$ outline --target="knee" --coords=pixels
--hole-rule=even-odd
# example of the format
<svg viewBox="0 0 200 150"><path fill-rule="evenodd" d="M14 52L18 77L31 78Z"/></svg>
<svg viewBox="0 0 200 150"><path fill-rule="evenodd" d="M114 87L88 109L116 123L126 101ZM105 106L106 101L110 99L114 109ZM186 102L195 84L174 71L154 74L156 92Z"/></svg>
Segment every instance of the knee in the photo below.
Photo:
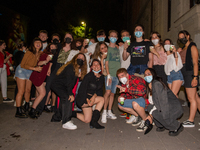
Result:
<svg viewBox="0 0 200 150"><path fill-rule="evenodd" d="M91 118L85 118L84 121L86 123L90 123L91 122Z"/></svg>
<svg viewBox="0 0 200 150"><path fill-rule="evenodd" d="M132 102L133 109L137 110L140 106L139 105L137 102Z"/></svg>
<svg viewBox="0 0 200 150"><path fill-rule="evenodd" d="M110 90L106 90L106 95L110 95L111 93L111 91Z"/></svg>
<svg viewBox="0 0 200 150"><path fill-rule="evenodd" d="M19 95L23 95L25 91L24 89L18 89L18 93Z"/></svg>
<svg viewBox="0 0 200 150"><path fill-rule="evenodd" d="M46 94L46 91L45 91L41 93L41 95L43 98Z"/></svg>
<svg viewBox="0 0 200 150"><path fill-rule="evenodd" d="M103 97L101 99L101 103L104 103L105 101Z"/></svg>

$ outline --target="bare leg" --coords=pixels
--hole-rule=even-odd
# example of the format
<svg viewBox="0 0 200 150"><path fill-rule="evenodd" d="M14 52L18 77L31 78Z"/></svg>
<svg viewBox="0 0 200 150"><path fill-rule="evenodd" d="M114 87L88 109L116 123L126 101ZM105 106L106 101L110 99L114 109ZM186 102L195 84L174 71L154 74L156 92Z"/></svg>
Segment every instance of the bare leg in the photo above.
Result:
<svg viewBox="0 0 200 150"><path fill-rule="evenodd" d="M189 119L188 120L192 122L193 122L196 114L197 108L196 94L197 94L196 88L186 88L186 91L188 99L190 103L190 112Z"/></svg>
<svg viewBox="0 0 200 150"><path fill-rule="evenodd" d="M94 105L95 103L96 105L95 109L96 109L100 112L104 104L104 98L100 96L97 96L95 99Z"/></svg>
<svg viewBox="0 0 200 150"><path fill-rule="evenodd" d="M41 86L37 87L36 88L37 92L39 93L38 98L37 96L32 106L32 108L36 109L37 105L41 102L44 97L46 93L45 87L43 83Z"/></svg>
<svg viewBox="0 0 200 150"><path fill-rule="evenodd" d="M32 83L30 80L26 80L25 93L24 98L25 96L25 101L28 102L30 101L30 94Z"/></svg>
<svg viewBox="0 0 200 150"><path fill-rule="evenodd" d="M90 123L92 116L92 108L90 107L86 107L89 105L84 104L82 108L83 112L83 114L81 113L77 113L77 118L82 121L86 123ZM85 107L87 108L84 108Z"/></svg>
<svg viewBox="0 0 200 150"><path fill-rule="evenodd" d="M109 103L108 106L108 110L111 110L112 108L113 103L114 99L114 93L110 93Z"/></svg>
<svg viewBox="0 0 200 150"><path fill-rule="evenodd" d="M138 116L137 112L136 112L131 108L123 107L119 105L118 104L119 109L123 111L131 114L135 116Z"/></svg>
<svg viewBox="0 0 200 150"><path fill-rule="evenodd" d="M53 91L52 93L52 106L55 106L56 100L56 95Z"/></svg>
<svg viewBox="0 0 200 150"><path fill-rule="evenodd" d="M104 95L104 101L105 99L104 106L104 110L107 110L107 108L109 101L109 97L111 93L111 90L106 90L105 94Z"/></svg>
<svg viewBox="0 0 200 150"><path fill-rule="evenodd" d="M178 80L176 80L172 82L172 88L171 89L172 91L176 96L178 99L178 93L183 82L184 81Z"/></svg>
<svg viewBox="0 0 200 150"><path fill-rule="evenodd" d="M145 109L138 104L138 103L133 101L132 104L133 108L143 120L145 120L147 116L145 112Z"/></svg>
<svg viewBox="0 0 200 150"><path fill-rule="evenodd" d="M17 77L16 78L17 85L18 89L18 92L16 96L16 107L20 107L22 102L22 98L24 94L25 90L25 87L26 81Z"/></svg>
<svg viewBox="0 0 200 150"><path fill-rule="evenodd" d="M46 105L49 103L51 94L51 91L49 91L45 104Z"/></svg>

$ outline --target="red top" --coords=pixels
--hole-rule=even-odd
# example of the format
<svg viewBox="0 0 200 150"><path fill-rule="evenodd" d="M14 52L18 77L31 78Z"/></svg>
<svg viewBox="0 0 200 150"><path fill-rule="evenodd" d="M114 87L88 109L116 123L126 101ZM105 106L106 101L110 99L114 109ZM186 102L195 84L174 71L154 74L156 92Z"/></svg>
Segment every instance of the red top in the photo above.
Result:
<svg viewBox="0 0 200 150"><path fill-rule="evenodd" d="M121 93L120 97L121 96L124 97L126 99L136 99L140 97L143 97L145 100L147 106L149 103L147 98L146 97L146 84L145 80L141 78L134 75L129 75L129 81L128 85L130 86L127 87L125 86L127 85L122 84L122 87L126 87L126 90L124 91L126 92Z"/></svg>
<svg viewBox="0 0 200 150"><path fill-rule="evenodd" d="M47 73L49 66L50 63L48 62L45 66L44 64L41 72L33 71L29 79L30 80L31 80L34 85L38 87L39 86L44 82L47 75ZM46 60L46 59L48 55L49 54L43 53L40 57L38 62Z"/></svg>
<svg viewBox="0 0 200 150"><path fill-rule="evenodd" d="M0 52L0 68L3 68L4 62L4 56L2 52Z"/></svg>

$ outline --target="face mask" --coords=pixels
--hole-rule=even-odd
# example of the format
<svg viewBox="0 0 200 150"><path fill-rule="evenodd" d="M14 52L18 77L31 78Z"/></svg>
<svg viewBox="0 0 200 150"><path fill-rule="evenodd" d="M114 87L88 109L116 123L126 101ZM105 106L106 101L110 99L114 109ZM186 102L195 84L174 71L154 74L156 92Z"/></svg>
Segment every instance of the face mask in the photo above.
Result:
<svg viewBox="0 0 200 150"><path fill-rule="evenodd" d="M159 39L155 39L151 41L153 42L152 43L155 45L157 45L159 43Z"/></svg>
<svg viewBox="0 0 200 150"><path fill-rule="evenodd" d="M125 41L129 40L131 39L129 37L124 37L122 38L123 42L127 42Z"/></svg>
<svg viewBox="0 0 200 150"><path fill-rule="evenodd" d="M105 39L105 37L99 37L96 39L100 42L104 41Z"/></svg>
<svg viewBox="0 0 200 150"><path fill-rule="evenodd" d="M97 73L101 72L101 68L99 71L97 71L91 70L95 73Z"/></svg>
<svg viewBox="0 0 200 150"><path fill-rule="evenodd" d="M185 45L186 44L188 40L187 41L186 37L179 39L180 42Z"/></svg>
<svg viewBox="0 0 200 150"><path fill-rule="evenodd" d="M144 79L147 83L151 83L152 79L153 81L153 76L152 75L144 77Z"/></svg>
<svg viewBox="0 0 200 150"><path fill-rule="evenodd" d="M56 53L57 49L51 49L51 53L54 55Z"/></svg>
<svg viewBox="0 0 200 150"><path fill-rule="evenodd" d="M90 41L88 45L89 46L93 44L91 41Z"/></svg>
<svg viewBox="0 0 200 150"><path fill-rule="evenodd" d="M138 38L142 37L143 33L144 32L138 31L136 31L135 34L136 37Z"/></svg>
<svg viewBox="0 0 200 150"><path fill-rule="evenodd" d="M82 46L83 45L76 47L79 51L81 50Z"/></svg>
<svg viewBox="0 0 200 150"><path fill-rule="evenodd" d="M164 49L167 51L169 51L171 46L172 45L164 45Z"/></svg>
<svg viewBox="0 0 200 150"><path fill-rule="evenodd" d="M114 37L110 37L110 41L111 43L115 43L117 40L118 39Z"/></svg>
<svg viewBox="0 0 200 150"><path fill-rule="evenodd" d="M66 37L65 39L65 43L70 44L72 42L71 39L72 38Z"/></svg>
<svg viewBox="0 0 200 150"><path fill-rule="evenodd" d="M77 59L77 64L81 67L83 64L83 60L81 59Z"/></svg>
<svg viewBox="0 0 200 150"><path fill-rule="evenodd" d="M126 84L126 83L128 79L125 77L119 79L122 84Z"/></svg>
<svg viewBox="0 0 200 150"><path fill-rule="evenodd" d="M59 40L58 39L54 39L53 42L54 44L58 44L59 42Z"/></svg>

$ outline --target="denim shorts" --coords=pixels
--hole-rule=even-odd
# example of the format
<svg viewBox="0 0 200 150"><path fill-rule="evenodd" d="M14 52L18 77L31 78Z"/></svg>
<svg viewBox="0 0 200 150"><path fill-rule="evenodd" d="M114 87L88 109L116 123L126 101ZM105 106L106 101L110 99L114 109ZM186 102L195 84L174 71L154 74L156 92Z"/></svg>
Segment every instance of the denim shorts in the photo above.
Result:
<svg viewBox="0 0 200 150"><path fill-rule="evenodd" d="M184 81L183 76L181 72L181 70L180 70L177 72L175 72L174 70L169 73L171 74L167 76L167 82L168 84L172 84L172 82L178 80L183 81L183 85L184 83Z"/></svg>
<svg viewBox="0 0 200 150"><path fill-rule="evenodd" d="M32 72L32 70L28 70L20 67L22 66L18 65L15 71L15 77L17 77L21 79L25 79L29 80L30 76Z"/></svg>
<svg viewBox="0 0 200 150"><path fill-rule="evenodd" d="M123 107L129 108L133 108L132 103L133 101L139 104L141 108L142 106L144 109L146 105L145 100L143 97L139 97L141 98L133 99L125 99L124 101L124 105L121 105L119 102L118 104Z"/></svg>
<svg viewBox="0 0 200 150"><path fill-rule="evenodd" d="M111 92L115 94L116 92L116 88L118 87L116 87L119 83L119 81L117 77L110 77L112 78L112 82L110 86L109 84L107 87L107 75L105 78L105 86L106 90L111 90Z"/></svg>
<svg viewBox="0 0 200 150"><path fill-rule="evenodd" d="M133 75L136 73L143 74L144 74L145 70L148 68L146 64L144 65L133 65L131 63L127 69L128 74Z"/></svg>

